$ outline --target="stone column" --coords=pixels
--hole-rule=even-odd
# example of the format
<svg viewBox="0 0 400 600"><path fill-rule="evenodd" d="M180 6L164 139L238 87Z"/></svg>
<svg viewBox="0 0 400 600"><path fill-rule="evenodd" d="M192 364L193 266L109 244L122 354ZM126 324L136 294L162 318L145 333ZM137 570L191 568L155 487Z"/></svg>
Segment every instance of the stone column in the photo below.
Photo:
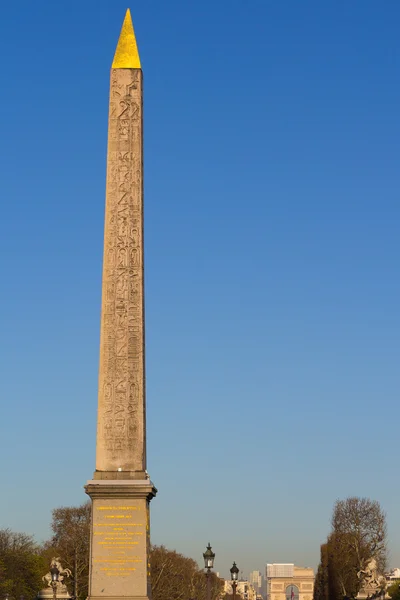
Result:
<svg viewBox="0 0 400 600"><path fill-rule="evenodd" d="M128 599L143 600L151 597L148 554L150 543L149 502L157 491L146 472L145 361L144 318L143 198L143 157L142 72L129 9L124 21L111 72L109 116L103 271L96 461L96 470L92 480L87 483L85 490L92 500L92 517L89 598L111 600Z"/></svg>
<svg viewBox="0 0 400 600"><path fill-rule="evenodd" d="M113 69L111 73L105 222L101 330L96 465L95 479L116 479L115 472L120 473L119 478L133 477L141 479L145 478L146 462L145 406L144 339L143 199L142 69Z"/></svg>

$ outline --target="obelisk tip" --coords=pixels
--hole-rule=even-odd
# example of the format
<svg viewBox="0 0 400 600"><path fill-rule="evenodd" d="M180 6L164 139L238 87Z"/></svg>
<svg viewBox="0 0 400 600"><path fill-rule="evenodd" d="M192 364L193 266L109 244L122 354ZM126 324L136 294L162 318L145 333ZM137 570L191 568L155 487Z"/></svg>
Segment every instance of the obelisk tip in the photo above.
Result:
<svg viewBox="0 0 400 600"><path fill-rule="evenodd" d="M114 58L112 66L113 69L140 69L141 67L140 59L138 51L137 44L132 22L131 14L129 8L128 8L126 12Z"/></svg>

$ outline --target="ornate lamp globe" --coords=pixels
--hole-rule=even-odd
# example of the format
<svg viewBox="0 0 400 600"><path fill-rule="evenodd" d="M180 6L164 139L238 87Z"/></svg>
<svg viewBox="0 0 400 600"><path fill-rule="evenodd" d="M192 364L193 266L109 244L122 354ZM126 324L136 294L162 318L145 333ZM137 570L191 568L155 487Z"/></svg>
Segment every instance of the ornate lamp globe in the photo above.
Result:
<svg viewBox="0 0 400 600"><path fill-rule="evenodd" d="M214 564L215 553L213 553L212 549L209 542L207 547L206 552L203 553L203 556L206 570L207 569L212 569Z"/></svg>
<svg viewBox="0 0 400 600"><path fill-rule="evenodd" d="M58 581L60 572L56 565L50 568L50 571L52 582L56 582Z"/></svg>
<svg viewBox="0 0 400 600"><path fill-rule="evenodd" d="M231 576L231 580L233 581L237 581L238 579L239 570L235 562L234 562L232 567L230 570Z"/></svg>

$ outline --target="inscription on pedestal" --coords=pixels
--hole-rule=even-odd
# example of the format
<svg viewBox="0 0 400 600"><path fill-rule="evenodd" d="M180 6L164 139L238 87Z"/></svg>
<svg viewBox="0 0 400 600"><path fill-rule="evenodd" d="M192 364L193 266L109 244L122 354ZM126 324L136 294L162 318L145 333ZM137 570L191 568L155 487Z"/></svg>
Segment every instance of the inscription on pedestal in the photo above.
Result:
<svg viewBox="0 0 400 600"><path fill-rule="evenodd" d="M141 546L140 537L145 535L145 524L139 506L130 505L104 506L97 506L97 513L98 517L94 523L94 542L98 547L99 556L93 561L99 565L99 570L104 572L108 576L117 576L124 577L136 571L136 565L143 562L139 554L133 554L136 546Z"/></svg>
<svg viewBox="0 0 400 600"><path fill-rule="evenodd" d="M119 595L132 595L132 588L137 592L141 587L145 596L147 592L147 587L148 526L148 513L146 499L124 499L94 499L93 504L92 559L93 579L92 577L93 588L90 595L112 596L115 585L118 585Z"/></svg>

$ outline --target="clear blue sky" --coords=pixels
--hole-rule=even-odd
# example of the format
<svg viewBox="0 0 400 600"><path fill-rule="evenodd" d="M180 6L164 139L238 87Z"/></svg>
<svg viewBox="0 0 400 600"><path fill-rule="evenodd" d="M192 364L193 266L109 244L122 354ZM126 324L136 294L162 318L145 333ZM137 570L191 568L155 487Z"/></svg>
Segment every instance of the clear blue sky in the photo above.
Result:
<svg viewBox="0 0 400 600"><path fill-rule="evenodd" d="M270 561L316 566L335 499L355 495L377 498L387 512L392 566L400 566L399 457L400 328L399 239L400 41L398 0L276 1L265 0L147 0L130 4L145 76L145 122L146 286L149 471L160 493L152 503L152 539L200 560L208 540L216 552L216 569L226 574L234 559L245 573ZM0 332L1 454L0 526L31 532L43 540L48 534L51 508L85 502L83 486L94 470L100 299L109 72L127 2L96 0L60 2L4 2L0 27L2 74L0 155L2 168L0 239L1 313Z"/></svg>

